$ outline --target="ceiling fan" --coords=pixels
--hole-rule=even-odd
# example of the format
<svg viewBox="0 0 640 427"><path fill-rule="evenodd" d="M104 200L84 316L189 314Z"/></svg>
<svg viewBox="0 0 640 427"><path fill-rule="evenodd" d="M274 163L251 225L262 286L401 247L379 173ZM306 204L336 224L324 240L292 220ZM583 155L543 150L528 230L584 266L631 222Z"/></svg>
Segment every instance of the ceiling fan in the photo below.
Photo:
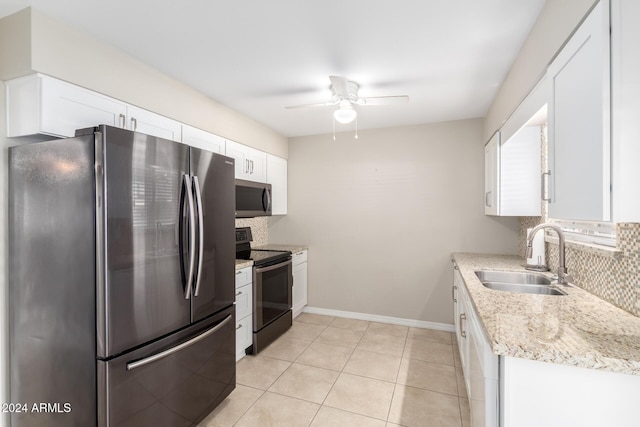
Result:
<svg viewBox="0 0 640 427"><path fill-rule="evenodd" d="M358 97L359 84L340 76L329 76L331 83L332 99L326 102L298 105L284 107L287 109L292 109L312 107L338 106L334 113L334 119L340 123L345 124L352 122L356 118L357 114L354 105L361 106L382 105L407 103L410 97L406 95L390 96L364 97Z"/></svg>

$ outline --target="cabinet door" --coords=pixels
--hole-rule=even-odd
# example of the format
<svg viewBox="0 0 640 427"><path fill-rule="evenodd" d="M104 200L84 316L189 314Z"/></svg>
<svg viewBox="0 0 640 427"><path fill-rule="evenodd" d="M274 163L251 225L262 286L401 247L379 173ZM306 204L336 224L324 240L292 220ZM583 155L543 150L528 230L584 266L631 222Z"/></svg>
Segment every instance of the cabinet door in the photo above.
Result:
<svg viewBox="0 0 640 427"><path fill-rule="evenodd" d="M251 314L252 314L253 294L252 288L252 284L248 284L236 290L235 294L236 312L236 318L241 319Z"/></svg>
<svg viewBox="0 0 640 427"><path fill-rule="evenodd" d="M551 89L548 116L550 191L549 218L608 221L610 217L611 198L610 189L610 75L608 2L603 0L597 5L571 38L548 69Z"/></svg>
<svg viewBox="0 0 640 427"><path fill-rule="evenodd" d="M225 156L231 157L235 159L235 179L248 179L249 173L249 165L248 160L246 156L246 151L244 146L240 144L230 140L226 140L225 145L226 143Z"/></svg>
<svg viewBox="0 0 640 427"><path fill-rule="evenodd" d="M500 169L500 133L496 132L485 146L484 150L485 156L485 182L484 205L485 215L498 215L499 209L499 191Z"/></svg>
<svg viewBox="0 0 640 427"><path fill-rule="evenodd" d="M246 157L249 162L249 177L248 179L259 182L266 182L267 168L267 154L259 150L254 149L250 147L246 147L247 151L247 157Z"/></svg>
<svg viewBox="0 0 640 427"><path fill-rule="evenodd" d="M303 307L307 305L307 289L308 281L307 262L303 262L293 266L293 316L296 316L302 312Z"/></svg>
<svg viewBox="0 0 640 427"><path fill-rule="evenodd" d="M261 151L232 141L226 140L226 155L235 159L236 169L236 179L242 179L265 183L266 181L266 162L267 154Z"/></svg>
<svg viewBox="0 0 640 427"><path fill-rule="evenodd" d="M127 106L127 129L170 140L181 142L181 123L168 118L137 107Z"/></svg>
<svg viewBox="0 0 640 427"><path fill-rule="evenodd" d="M225 139L211 133L186 125L182 125L182 142L187 145L220 154L225 154Z"/></svg>
<svg viewBox="0 0 640 427"><path fill-rule="evenodd" d="M252 341L253 337L252 332L253 320L253 316L251 315L236 321L236 360L238 360L245 356L245 350L252 345Z"/></svg>
<svg viewBox="0 0 640 427"><path fill-rule="evenodd" d="M266 182L272 185L272 215L287 215L287 160L268 154L267 155L267 167Z"/></svg>
<svg viewBox="0 0 640 427"><path fill-rule="evenodd" d="M111 98L59 80L37 74L7 82L7 137L14 137L39 134L43 134L60 137L74 137L75 130L104 124L115 126L122 126L126 113L126 105Z"/></svg>

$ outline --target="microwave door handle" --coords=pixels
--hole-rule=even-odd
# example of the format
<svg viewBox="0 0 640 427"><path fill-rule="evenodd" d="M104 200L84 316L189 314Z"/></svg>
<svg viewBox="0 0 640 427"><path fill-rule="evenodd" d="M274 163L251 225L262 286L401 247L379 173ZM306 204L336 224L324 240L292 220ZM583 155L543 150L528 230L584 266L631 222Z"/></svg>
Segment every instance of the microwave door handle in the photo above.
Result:
<svg viewBox="0 0 640 427"><path fill-rule="evenodd" d="M191 178L189 175L185 174L183 178L183 184L185 188L185 192L187 199L188 206L189 240L189 268L187 273L187 277L184 296L185 299L189 299L193 282L193 277L195 265L195 240L196 234L195 227L195 223L194 200L191 188Z"/></svg>
<svg viewBox="0 0 640 427"><path fill-rule="evenodd" d="M195 283L195 290L193 296L196 297L198 296L201 283L202 269L203 261L204 239L203 214L203 208L201 192L198 177L193 175L193 185L195 196L195 202L197 209L198 238L198 261L196 278Z"/></svg>
<svg viewBox="0 0 640 427"><path fill-rule="evenodd" d="M269 191L267 187L264 187L263 191L262 200L263 211L266 212L270 211L271 205L271 196ZM266 198L266 202L265 204L265 200Z"/></svg>

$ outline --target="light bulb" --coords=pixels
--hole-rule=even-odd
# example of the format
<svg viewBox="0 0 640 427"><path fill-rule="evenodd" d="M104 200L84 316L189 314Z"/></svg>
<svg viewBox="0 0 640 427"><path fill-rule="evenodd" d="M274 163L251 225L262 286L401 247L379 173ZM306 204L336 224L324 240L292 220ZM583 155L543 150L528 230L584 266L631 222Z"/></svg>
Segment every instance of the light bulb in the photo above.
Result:
<svg viewBox="0 0 640 427"><path fill-rule="evenodd" d="M350 104L347 106L342 106L334 111L334 116L335 120L342 124L346 124L351 122L357 117L357 113Z"/></svg>

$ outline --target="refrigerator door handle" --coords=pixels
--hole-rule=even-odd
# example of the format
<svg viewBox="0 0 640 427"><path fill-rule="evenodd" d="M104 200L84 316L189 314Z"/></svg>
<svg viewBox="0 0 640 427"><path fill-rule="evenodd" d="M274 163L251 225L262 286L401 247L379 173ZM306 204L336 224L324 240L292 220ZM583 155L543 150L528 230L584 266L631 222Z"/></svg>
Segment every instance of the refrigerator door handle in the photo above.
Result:
<svg viewBox="0 0 640 427"><path fill-rule="evenodd" d="M198 177L193 175L193 185L198 218L198 260L197 271L195 283L195 290L193 296L196 297L198 296L201 283L202 267L203 262L204 240L203 213L203 208L201 192Z"/></svg>
<svg viewBox="0 0 640 427"><path fill-rule="evenodd" d="M169 349L140 360L133 362L126 363L126 370L129 371L143 366L174 354L202 340L215 333L219 330L231 320L233 316L230 313L226 318L214 327L200 334L189 340Z"/></svg>
<svg viewBox="0 0 640 427"><path fill-rule="evenodd" d="M189 175L185 174L183 178L183 184L185 188L185 192L187 199L188 207L189 229L189 267L186 276L186 281L184 295L185 300L190 298L195 265L195 239L196 235L195 224L194 199L191 189L191 179Z"/></svg>

